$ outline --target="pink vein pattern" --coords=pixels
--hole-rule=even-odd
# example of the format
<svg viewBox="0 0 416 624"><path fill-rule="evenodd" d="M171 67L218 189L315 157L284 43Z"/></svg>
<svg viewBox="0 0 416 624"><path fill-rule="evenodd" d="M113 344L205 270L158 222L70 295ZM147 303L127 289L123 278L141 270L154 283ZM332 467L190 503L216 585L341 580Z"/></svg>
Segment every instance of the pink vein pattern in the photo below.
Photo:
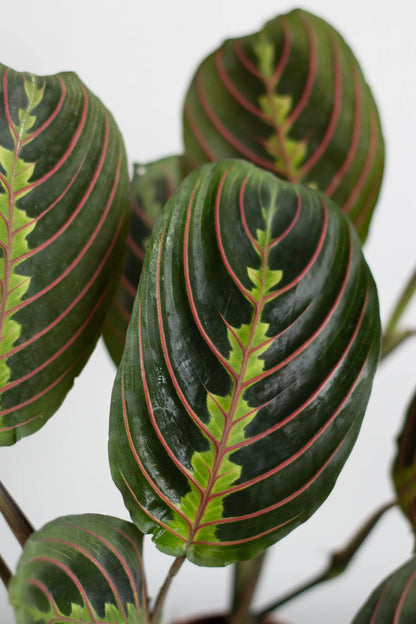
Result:
<svg viewBox="0 0 416 624"><path fill-rule="evenodd" d="M32 153L45 154L44 137L46 130L55 127L63 141L62 152L50 166L49 170L37 176L37 160L30 180L23 185L15 186L16 175L11 174L11 183L0 173L0 180L9 198L9 215L0 215L7 228L7 242L1 242L5 268L1 283L2 299L0 309L0 347L11 334L3 330L9 319L22 327L12 346L0 351L0 361L9 366L12 358L36 343L40 344L35 358L27 358L26 368L19 366L18 376L13 369L0 391L0 395L7 396L7 406L0 410L0 432L8 433L5 443L9 443L39 427L49 416L45 399L51 393L51 405L59 404L70 386L69 379L94 345L103 314L111 293L115 254L125 222L124 206L120 203L120 187L126 180L123 147L115 125L102 105L84 86L75 75L64 74L60 76L43 78L40 100L31 116L38 116L33 131L26 131L15 121L16 113L10 106L14 96L11 92L10 71L6 69L2 77L2 97L8 129L14 141L14 163L24 163L23 149L30 142ZM37 202L42 208L21 226L15 215L22 197L26 201L37 188ZM45 314L42 308L43 297L56 289L57 301L63 299L57 290L63 286L74 294L63 307L56 303L55 316ZM51 331L73 322L72 336L56 343L54 352L45 348ZM33 276L37 279L36 288L7 306L7 301L24 283L27 288L35 283ZM15 248L26 232L36 232L37 244L31 246L27 237L25 249ZM29 334L18 313L29 309L33 328ZM23 275L19 285L9 286L12 274L19 274L21 264L29 277ZM57 242L72 232L72 244L57 252ZM52 277L42 278L41 262L48 266L60 266L61 270L49 271ZM24 84L39 79L13 73L14 79ZM37 375L46 373L45 381L30 385ZM51 216L56 213L59 224L53 232ZM62 130L63 119L69 118L67 134ZM56 103L50 108L50 95L55 93ZM77 248L77 232L82 232L81 243ZM36 408L38 399L42 399L42 408ZM89 268L84 260L91 258ZM51 298L47 304L51 311ZM67 252L68 262L63 261ZM67 216L62 223L62 214Z"/></svg>
<svg viewBox="0 0 416 624"><path fill-rule="evenodd" d="M236 39L226 42L201 64L195 75L185 103L185 147L195 167L207 160L214 161L226 158L244 158L292 182L314 184L335 201L352 219L358 231L364 235L380 189L384 150L376 106L356 60L345 43L330 26L303 11L296 11L275 19L272 25L251 39ZM265 71L261 55L256 46L261 44L271 46L273 53L271 73ZM277 97L289 98L291 108L283 114ZM299 63L306 65L305 75L292 69ZM297 159L305 147L305 155ZM330 88L332 97L326 97ZM371 130L367 141L367 128Z"/></svg>
<svg viewBox="0 0 416 624"><path fill-rule="evenodd" d="M308 506L323 482L334 479L350 448L364 409L359 404L364 382L374 364L378 333L369 327L368 314L375 298L369 274L363 268L359 248L347 224L318 194L307 201L303 191L276 180L252 166L231 161L190 174L177 214L172 210L159 224L155 245L150 250L149 272L141 284L138 312L136 354L131 342L119 374L123 425L121 435L126 436L133 462L123 471L122 480L129 498L146 518L146 531L153 523L163 530L157 532L186 552L238 551L248 545L252 554L261 542L269 544L312 513ZM182 377L182 366L189 378L199 379L198 357L210 352L222 369L230 393L222 398L200 381L206 394L210 421L197 410ZM256 472L254 460L247 475L234 457L262 453L261 445L278 431L297 431L299 436L293 451ZM312 286L318 274L322 284L334 280L328 299L318 287L299 307L299 314L277 333L267 330L265 310L275 305L277 314L281 298L296 297L308 283ZM188 421L206 442L210 451L198 452L197 464L187 464L177 435L166 435L166 417L171 424L176 420L184 437ZM323 360L330 354L330 365L325 365L310 381L301 401L294 396L288 404L280 400L306 362L314 360L318 351ZM193 320L192 339L200 341L201 349L189 350L188 342L167 333L170 319L182 315L179 299L170 294L174 287L186 292L184 323ZM280 282L293 249L299 253L303 228L312 221L310 244L296 275ZM259 360L277 340L291 345L292 334L303 331L304 340L260 368ZM132 396L130 358L134 356L142 394L136 415L130 406L125 387ZM216 280L230 280L238 294L221 309L215 301ZM245 331L231 322L227 306L242 307L243 301L253 313ZM308 466L304 480L281 492L273 489L301 463ZM187 515L191 503L177 493L173 472L190 485L193 514ZM268 424L249 435L245 428L268 407ZM145 444L135 425L135 418L155 435ZM225 329L225 333L216 333L207 317L211 309ZM210 272L199 274L198 266L215 267L215 281L202 288ZM336 319L353 312L354 321L338 332ZM270 266L279 246L284 243L286 257L281 256L282 267ZM310 326L307 320L320 296L325 303ZM259 259L254 270L244 251L249 243ZM255 391L267 380L267 398L255 403ZM307 414L314 424L308 434L300 432L300 422ZM330 273L336 241L343 253L337 257L337 272ZM274 423L270 407L276 397L282 403ZM286 210L278 236L271 235L281 211ZM177 339L184 362L175 361L172 350ZM223 507L228 498L237 501L234 514ZM234 337L234 355L224 342L224 335ZM147 481L142 490L135 486L137 472ZM170 266L171 257L178 263L179 252L181 248L181 265ZM166 508L174 519L170 525L166 518ZM163 470L163 487L159 484L158 473ZM200 465L204 475L202 483L196 465ZM263 196L261 191L266 182L271 185ZM337 343L335 355L331 350L335 336ZM154 460L163 451L163 463ZM343 387L333 390L344 376ZM286 207L287 194L291 188L292 196ZM213 232L206 231L207 223L212 223ZM285 381L288 369L294 377ZM314 421L314 406L320 416ZM357 356L357 345L365 345ZM246 506L245 499L257 502ZM210 405L215 405L215 421ZM174 398L175 409L168 407Z"/></svg>

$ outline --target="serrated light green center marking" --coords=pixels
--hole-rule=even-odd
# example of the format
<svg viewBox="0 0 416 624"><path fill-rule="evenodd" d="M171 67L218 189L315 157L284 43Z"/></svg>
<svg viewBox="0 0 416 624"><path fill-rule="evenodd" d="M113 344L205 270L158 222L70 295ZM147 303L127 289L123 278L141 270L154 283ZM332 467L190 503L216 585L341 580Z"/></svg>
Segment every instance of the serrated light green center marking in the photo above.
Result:
<svg viewBox="0 0 416 624"><path fill-rule="evenodd" d="M88 606L71 603L71 612L69 616L63 613L61 614L62 620L71 624L120 624L120 622L126 622L123 612L119 608L112 604L106 603L104 617L98 616L90 604ZM35 621L41 624L46 624L60 620L56 613L52 608L47 612L41 611L34 607L23 607L18 602L17 613L22 615L22 621ZM127 624L144 624L147 620L144 613L139 613L133 604L128 603L127 608Z"/></svg>
<svg viewBox="0 0 416 624"><path fill-rule="evenodd" d="M283 95L277 93L279 81L273 81L275 46L262 35L254 48L258 66L266 87L266 93L259 97L259 105L273 131L269 138L265 142L265 148L273 158L276 170L292 182L300 182L300 168L305 159L307 152L307 145L305 141L298 141L290 138L289 134L293 124L288 120L293 107L293 97L289 94Z"/></svg>
<svg viewBox="0 0 416 624"><path fill-rule="evenodd" d="M19 266L24 260L24 256L30 250L26 239L35 226L33 219L27 216L26 212L18 207L19 201L30 191L26 189L33 174L36 163L27 162L19 157L23 144L31 141L30 132L36 120L32 112L42 99L45 87L37 87L33 75L23 81L28 103L26 109L20 109L18 113L19 121L10 132L15 147L11 150L0 145L0 167L4 172L0 184L1 188L0 197L0 234L1 248L0 267L1 291L0 314L0 355L7 355L21 334L21 327L13 318L13 310L22 300L30 285L30 277L23 275L19 272ZM6 358L0 361L0 387L4 386L10 378L10 371Z"/></svg>
<svg viewBox="0 0 416 624"><path fill-rule="evenodd" d="M254 248L261 260L259 268L247 267L247 273L252 284L249 291L259 304L257 312L253 310L252 321L237 328L227 329L230 351L228 361L237 378L232 377L232 391L226 396L207 394L207 407L211 418L207 426L210 433L218 442L218 447L208 438L209 451L194 454L192 460L193 476L207 494L207 500L201 515L201 492L190 482L190 493L182 498L180 508L186 518L194 524L196 531L191 539L199 541L218 542L215 522L223 517L225 491L232 487L241 476L242 466L233 463L230 458L234 451L226 451L246 439L245 430L259 412L248 404L244 397L246 390L254 384L258 375L264 372L265 360L261 357L270 346L267 334L270 325L261 321L262 303L265 297L271 294L282 278L282 271L269 269L266 258L255 246ZM271 223L276 209L267 212L262 211L266 226L265 230L257 230L256 239L262 249L266 250L270 243ZM189 527L183 519L178 516L168 525L189 540ZM276 206L276 201L271 201L272 206Z"/></svg>

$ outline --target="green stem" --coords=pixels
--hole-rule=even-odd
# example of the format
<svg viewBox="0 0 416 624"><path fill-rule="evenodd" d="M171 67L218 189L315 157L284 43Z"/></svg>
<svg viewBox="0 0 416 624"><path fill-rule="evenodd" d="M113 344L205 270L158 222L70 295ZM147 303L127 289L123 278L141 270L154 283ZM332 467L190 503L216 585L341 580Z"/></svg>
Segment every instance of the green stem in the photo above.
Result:
<svg viewBox="0 0 416 624"><path fill-rule="evenodd" d="M268 605L254 616L254 622L257 624L263 622L267 615L281 606L317 585L325 581L335 578L344 572L359 549L385 512L397 504L396 500L383 505L375 511L359 529L349 541L344 548L334 552L330 557L329 562L324 570L284 596L273 602Z"/></svg>
<svg viewBox="0 0 416 624"><path fill-rule="evenodd" d="M411 336L416 334L416 330L408 329L401 330L397 328L406 309L416 291L416 269L406 284L401 294L386 325L383 338L382 352L381 357L383 358L390 353L406 339Z"/></svg>
<svg viewBox="0 0 416 624"><path fill-rule="evenodd" d="M9 583L12 577L12 574L10 570L4 560L0 554L0 578L1 580L4 584L7 590Z"/></svg>
<svg viewBox="0 0 416 624"><path fill-rule="evenodd" d="M383 337L382 344L380 359L382 360L394 350L408 338L416 334L416 330L412 329L406 329L404 330L397 330L391 333L385 333Z"/></svg>
<svg viewBox="0 0 416 624"><path fill-rule="evenodd" d="M187 556L183 555L183 556L176 558L170 568L166 578L156 598L153 610L151 614L150 621L152 624L156 624L161 615L165 599L170 586L174 578L179 571L183 564Z"/></svg>
<svg viewBox="0 0 416 624"><path fill-rule="evenodd" d="M230 624L248 624L251 620L249 610L264 562L267 550L250 560L238 562L234 565L233 590L233 601L231 609Z"/></svg>
<svg viewBox="0 0 416 624"><path fill-rule="evenodd" d="M34 531L32 526L17 504L14 500L1 481L0 482L0 512L4 517L11 530L22 547L24 546L27 540Z"/></svg>

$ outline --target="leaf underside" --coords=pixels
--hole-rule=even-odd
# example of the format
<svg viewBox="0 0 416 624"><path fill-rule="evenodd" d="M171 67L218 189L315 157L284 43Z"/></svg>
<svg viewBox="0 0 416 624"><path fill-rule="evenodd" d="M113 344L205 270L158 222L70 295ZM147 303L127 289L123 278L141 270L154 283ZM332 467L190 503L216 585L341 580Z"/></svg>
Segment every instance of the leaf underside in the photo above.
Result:
<svg viewBox="0 0 416 624"><path fill-rule="evenodd" d="M186 167L182 156L170 156L157 161L145 164L136 164L131 183L131 199L130 220L125 259L121 279L114 300L109 309L104 325L103 335L108 351L117 366L120 362L125 342L125 337L141 273L144 257L152 230L166 202L183 179L185 174Z"/></svg>
<svg viewBox="0 0 416 624"><path fill-rule="evenodd" d="M412 558L392 574L376 588L354 619L352 624L385 624L389 623L400 624L414 624L416 612L416 556Z"/></svg>
<svg viewBox="0 0 416 624"><path fill-rule="evenodd" d="M0 444L10 444L40 428L58 408L89 356L101 331L106 310L112 298L122 263L128 204L128 176L123 141L114 120L99 100L89 92L74 73L43 77L19 73L0 65L0 427Z"/></svg>
<svg viewBox="0 0 416 624"><path fill-rule="evenodd" d="M133 524L112 517L90 514L75 516L67 516L53 521L31 536L26 545L9 589L10 600L15 609L18 624L55 624L63 622L70 624L138 624L146 621L147 601L142 572L142 536Z"/></svg>
<svg viewBox="0 0 416 624"><path fill-rule="evenodd" d="M384 164L384 144L376 105L357 61L349 47L338 33L324 21L305 11L296 10L268 22L261 31L252 35L229 40L204 60L197 70L187 93L183 112L185 152L194 166L207 162L229 158L245 158L289 181L318 188L337 203L353 222L362 241L366 238L369 224L380 188Z"/></svg>
<svg viewBox="0 0 416 624"><path fill-rule="evenodd" d="M354 231L340 211L320 193L278 180L271 174L241 161L227 161L205 166L189 175L169 201L159 220L150 243L127 336L126 347L113 389L109 446L111 471L134 521L145 532L151 532L159 549L204 565L225 565L237 559L249 559L306 520L327 497L354 443L365 410L378 357L380 330L376 290Z"/></svg>

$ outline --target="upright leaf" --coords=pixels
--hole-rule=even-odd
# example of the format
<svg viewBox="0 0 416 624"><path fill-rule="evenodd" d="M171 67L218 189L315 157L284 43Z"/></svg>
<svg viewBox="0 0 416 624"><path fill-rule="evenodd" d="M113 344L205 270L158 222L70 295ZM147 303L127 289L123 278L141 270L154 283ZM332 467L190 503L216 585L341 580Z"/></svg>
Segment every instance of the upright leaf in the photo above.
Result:
<svg viewBox="0 0 416 624"><path fill-rule="evenodd" d="M185 165L183 156L173 156L146 164L135 164L131 187L131 199L130 222L127 240L127 248L121 280L117 290L115 298L110 308L105 321L103 334L106 345L113 360L118 366L124 349L125 337L139 281L144 258L151 232L165 204L184 177L185 173Z"/></svg>
<svg viewBox="0 0 416 624"><path fill-rule="evenodd" d="M416 617L416 557L414 556L378 586L353 620L352 624L414 624Z"/></svg>
<svg viewBox="0 0 416 624"><path fill-rule="evenodd" d="M72 73L43 77L19 73L0 65L0 433L0 444L10 444L40 428L60 405L95 345L121 269L128 204L128 176L123 142L116 124L101 102Z"/></svg>
<svg viewBox="0 0 416 624"><path fill-rule="evenodd" d="M63 622L70 624L98 623L113 624L137 624L146 622L147 602L142 563L142 536L133 524L112 517L90 514L64 517L50 522L28 540L9 589L10 600L15 609L18 624L52 624Z"/></svg>
<svg viewBox="0 0 416 624"><path fill-rule="evenodd" d="M368 398L379 352L380 327L375 286L361 252L359 241L344 215L319 192L280 181L271 174L241 161L229 161L205 166L189 175L166 205L154 231L145 262L123 356L113 390L109 448L112 473L134 521L145 532L151 532L160 550L206 565L221 565L253 556L306 520L327 497L356 439Z"/></svg>
<svg viewBox="0 0 416 624"><path fill-rule="evenodd" d="M244 158L277 174L287 180L318 188L337 203L353 222L362 240L366 237L370 219L380 188L384 162L384 146L376 105L356 58L341 36L323 20L302 10L296 10L269 21L259 33L227 41L203 61L195 74L187 94L184 109L184 131L185 151L195 166L205 162L230 158Z"/></svg>

